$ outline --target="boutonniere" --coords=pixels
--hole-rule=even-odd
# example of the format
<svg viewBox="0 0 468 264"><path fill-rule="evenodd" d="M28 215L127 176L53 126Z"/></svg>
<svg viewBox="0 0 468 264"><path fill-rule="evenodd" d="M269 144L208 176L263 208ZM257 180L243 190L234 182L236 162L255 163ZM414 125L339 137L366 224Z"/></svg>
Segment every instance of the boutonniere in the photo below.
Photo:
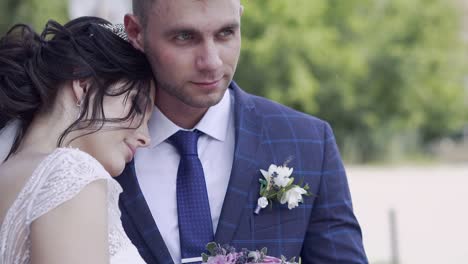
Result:
<svg viewBox="0 0 468 264"><path fill-rule="evenodd" d="M274 201L278 201L282 204L288 203L288 207L290 210L298 206L300 202L303 202L303 195L310 195L308 183L301 187L302 183L294 184L294 178L291 176L294 168L290 168L285 165L279 166L271 164L267 171L260 169L261 172L264 178L259 179L260 184L260 197L257 202L257 206L255 210L255 214L259 214L260 210L266 207Z"/></svg>

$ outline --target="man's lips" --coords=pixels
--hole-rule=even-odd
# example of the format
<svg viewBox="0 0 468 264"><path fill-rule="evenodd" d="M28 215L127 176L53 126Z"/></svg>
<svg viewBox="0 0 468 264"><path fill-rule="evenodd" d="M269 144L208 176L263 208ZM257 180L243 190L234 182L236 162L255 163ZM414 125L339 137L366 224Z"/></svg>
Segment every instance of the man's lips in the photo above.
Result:
<svg viewBox="0 0 468 264"><path fill-rule="evenodd" d="M200 86L213 86L218 84L222 79L223 78L220 78L216 80L197 81L192 81L193 84Z"/></svg>

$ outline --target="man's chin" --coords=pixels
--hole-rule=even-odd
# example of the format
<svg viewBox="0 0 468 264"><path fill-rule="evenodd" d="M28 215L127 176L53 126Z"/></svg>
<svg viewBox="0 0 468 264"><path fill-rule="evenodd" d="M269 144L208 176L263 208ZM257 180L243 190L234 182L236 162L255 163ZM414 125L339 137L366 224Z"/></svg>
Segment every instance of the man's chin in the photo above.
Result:
<svg viewBox="0 0 468 264"><path fill-rule="evenodd" d="M185 101L186 104L196 108L208 108L218 104L222 99L226 90L222 91L220 91L206 95L200 95L189 98L190 99Z"/></svg>
<svg viewBox="0 0 468 264"><path fill-rule="evenodd" d="M159 95L165 94L188 106L195 108L201 108L205 109L215 105L219 103L222 99L224 95L228 88L229 83L225 80L222 80L222 82L212 89L203 89L192 83L187 83L182 87L178 89L174 87L166 85L159 85Z"/></svg>
<svg viewBox="0 0 468 264"><path fill-rule="evenodd" d="M225 92L227 91L228 85L224 80L223 82L218 84L216 88L210 89L196 89L199 87L193 87L196 88L191 91L195 92L189 97L183 98L186 104L198 108L208 108L217 104L221 101L224 96Z"/></svg>

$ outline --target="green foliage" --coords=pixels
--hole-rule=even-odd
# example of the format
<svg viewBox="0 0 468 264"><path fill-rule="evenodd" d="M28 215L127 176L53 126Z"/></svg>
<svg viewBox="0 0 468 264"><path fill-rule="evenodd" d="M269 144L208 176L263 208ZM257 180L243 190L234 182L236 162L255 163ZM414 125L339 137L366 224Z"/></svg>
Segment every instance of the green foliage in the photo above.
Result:
<svg viewBox="0 0 468 264"><path fill-rule="evenodd" d="M215 251L218 246L218 244L214 242L211 242L207 244L206 247L206 248L211 255L216 255L216 252Z"/></svg>
<svg viewBox="0 0 468 264"><path fill-rule="evenodd" d="M68 21L68 1L62 0L2 0L0 3L0 32L2 36L13 24L22 23L32 25L37 31L41 32L48 20L53 19L62 23Z"/></svg>
<svg viewBox="0 0 468 264"><path fill-rule="evenodd" d="M349 161L373 161L387 158L419 148L432 140L449 135L459 130L467 120L467 96L464 87L466 69L466 44L462 39L461 14L458 1L444 0L243 0L245 11L243 17L243 47L236 78L240 85L251 92L270 98L297 109L317 116L330 122L345 158ZM67 0L1 0L0 5L0 30L2 34L15 23L32 24L37 31L41 31L49 18L64 22L68 20Z"/></svg>
<svg viewBox="0 0 468 264"><path fill-rule="evenodd" d="M433 140L459 130L466 120L466 110L464 84L466 47L461 37L461 16L454 2L443 0L300 0L288 1L278 0L260 1L243 1L245 8L243 19L243 48L236 78L240 85L251 92L270 98L297 109L317 116L330 122L346 159L350 161L373 161L388 158L394 151L407 152Z"/></svg>

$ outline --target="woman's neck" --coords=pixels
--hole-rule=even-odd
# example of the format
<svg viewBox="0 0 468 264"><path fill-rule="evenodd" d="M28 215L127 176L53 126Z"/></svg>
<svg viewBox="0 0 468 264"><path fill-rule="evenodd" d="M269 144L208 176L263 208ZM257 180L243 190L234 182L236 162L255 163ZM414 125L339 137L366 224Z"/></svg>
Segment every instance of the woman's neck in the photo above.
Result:
<svg viewBox="0 0 468 264"><path fill-rule="evenodd" d="M67 112L53 111L50 113L42 113L35 117L28 128L19 147L17 152L24 151L28 151L44 153L51 153L57 146L58 141L62 134L68 127L71 123L70 118L67 117Z"/></svg>

